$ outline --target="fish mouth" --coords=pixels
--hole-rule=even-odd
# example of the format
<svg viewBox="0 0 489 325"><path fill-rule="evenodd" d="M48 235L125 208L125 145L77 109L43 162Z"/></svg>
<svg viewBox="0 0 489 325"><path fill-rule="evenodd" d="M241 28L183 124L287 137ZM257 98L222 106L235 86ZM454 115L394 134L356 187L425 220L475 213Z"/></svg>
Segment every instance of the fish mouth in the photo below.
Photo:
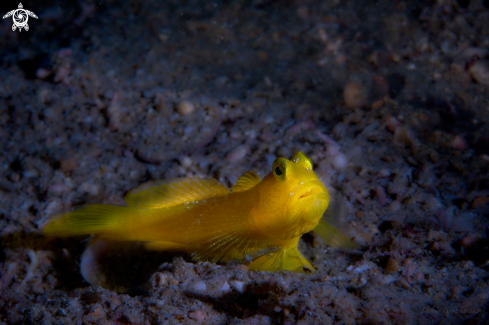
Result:
<svg viewBox="0 0 489 325"><path fill-rule="evenodd" d="M299 200L306 198L312 195L324 192L324 190L318 187L311 187L302 194L300 195Z"/></svg>

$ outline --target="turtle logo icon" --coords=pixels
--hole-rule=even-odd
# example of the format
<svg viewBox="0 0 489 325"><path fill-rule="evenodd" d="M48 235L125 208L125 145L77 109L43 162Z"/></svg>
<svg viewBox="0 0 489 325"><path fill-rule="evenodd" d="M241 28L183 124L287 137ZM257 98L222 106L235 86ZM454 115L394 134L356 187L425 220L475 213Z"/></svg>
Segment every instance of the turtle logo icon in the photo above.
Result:
<svg viewBox="0 0 489 325"><path fill-rule="evenodd" d="M23 27L27 32L29 29L29 27L27 23L28 21L29 16L30 16L37 19L38 17L37 15L32 12L28 10L23 9L23 5L19 2L18 8L9 12L5 15L4 14L3 19L13 16L13 21L12 30L14 31L18 28L20 33Z"/></svg>

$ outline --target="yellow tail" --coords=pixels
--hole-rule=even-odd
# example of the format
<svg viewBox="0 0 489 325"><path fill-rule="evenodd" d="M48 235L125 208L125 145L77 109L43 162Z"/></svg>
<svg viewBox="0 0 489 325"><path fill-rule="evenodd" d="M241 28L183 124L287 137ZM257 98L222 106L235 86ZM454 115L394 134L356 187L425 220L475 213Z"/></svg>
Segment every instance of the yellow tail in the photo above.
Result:
<svg viewBox="0 0 489 325"><path fill-rule="evenodd" d="M79 207L71 212L62 215L52 220L44 227L43 232L45 235L62 237L92 234L100 234L104 237L114 239L123 235L123 230L127 222L127 217L131 212L132 208L122 206L98 204Z"/></svg>

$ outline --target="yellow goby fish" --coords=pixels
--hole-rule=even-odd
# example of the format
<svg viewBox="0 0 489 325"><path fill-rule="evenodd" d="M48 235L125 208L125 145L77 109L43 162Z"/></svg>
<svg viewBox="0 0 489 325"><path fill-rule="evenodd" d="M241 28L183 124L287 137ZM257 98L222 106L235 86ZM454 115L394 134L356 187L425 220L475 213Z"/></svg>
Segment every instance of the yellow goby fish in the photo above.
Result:
<svg viewBox="0 0 489 325"><path fill-rule="evenodd" d="M236 259L247 263L250 270L263 271L313 271L315 267L298 251L298 240L304 234L313 230L328 244L334 246L350 246L349 241L323 215L328 207L330 198L327 189L314 172L312 161L299 150L290 160L279 157L273 163L272 172L262 180L255 172L249 171L239 178L231 191L214 179L187 178L167 180L144 184L128 193L125 198L126 206L98 204L83 206L50 221L42 231L47 236L69 236L94 234L103 239L146 242L146 248L161 250L178 250L190 253L195 261L219 261L224 262Z"/></svg>

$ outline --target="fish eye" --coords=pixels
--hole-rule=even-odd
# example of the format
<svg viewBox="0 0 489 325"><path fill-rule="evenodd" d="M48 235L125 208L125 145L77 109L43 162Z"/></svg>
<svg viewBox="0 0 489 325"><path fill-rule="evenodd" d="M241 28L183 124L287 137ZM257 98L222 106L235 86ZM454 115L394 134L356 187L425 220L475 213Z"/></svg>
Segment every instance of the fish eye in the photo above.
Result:
<svg viewBox="0 0 489 325"><path fill-rule="evenodd" d="M276 167L274 171L275 173L275 175L279 176L283 175L283 172L281 168L280 167Z"/></svg>

